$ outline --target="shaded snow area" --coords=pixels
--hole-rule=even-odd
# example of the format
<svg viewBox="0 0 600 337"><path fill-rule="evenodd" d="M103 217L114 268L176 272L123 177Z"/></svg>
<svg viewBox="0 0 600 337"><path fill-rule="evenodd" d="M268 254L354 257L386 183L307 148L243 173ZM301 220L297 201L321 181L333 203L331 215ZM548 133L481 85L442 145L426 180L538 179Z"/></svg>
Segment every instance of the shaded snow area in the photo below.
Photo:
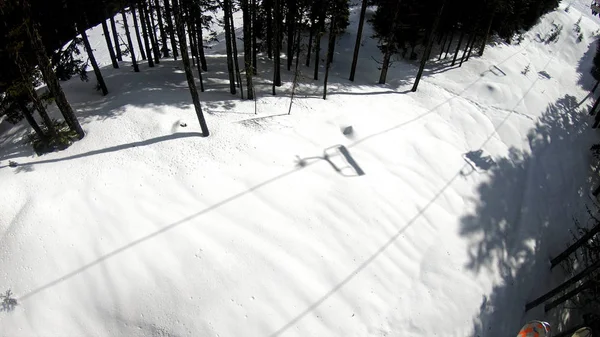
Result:
<svg viewBox="0 0 600 337"><path fill-rule="evenodd" d="M100 27L88 31L111 93L103 98L92 83L74 79L62 84L88 135L67 150L38 157L22 142L27 129L24 122L11 129L5 120L0 127L0 291L11 290L18 304L11 312L0 312L0 336L513 336L527 319L548 319L559 329L566 318L557 311L545 315L540 307L525 313L523 305L560 281L560 275L550 274L548 258L560 252L570 238L573 217L583 217L588 191L592 189L589 146L598 139L587 113L595 98L589 92L595 82L589 74L596 47L598 20L590 15L587 1L577 0L566 12L567 3L545 16L517 45L494 41L482 57L473 57L460 68L443 59L430 62L416 94L410 91L418 63L395 62L385 85L376 85L380 55L367 24L355 83L347 81L359 12L353 8L350 27L337 43L327 100L322 100L322 82L312 81L312 68L301 67L301 82L289 116L288 111L292 74L282 67L284 86L270 96L271 61L259 59L256 104L228 94L224 46L215 42L208 51L208 72L204 73L206 92L199 94L212 136L202 139L180 61L164 59L153 69L143 62L140 73L133 73L128 62L112 70ZM582 42L577 42L576 23L581 16ZM561 25L557 40L546 39Z"/></svg>

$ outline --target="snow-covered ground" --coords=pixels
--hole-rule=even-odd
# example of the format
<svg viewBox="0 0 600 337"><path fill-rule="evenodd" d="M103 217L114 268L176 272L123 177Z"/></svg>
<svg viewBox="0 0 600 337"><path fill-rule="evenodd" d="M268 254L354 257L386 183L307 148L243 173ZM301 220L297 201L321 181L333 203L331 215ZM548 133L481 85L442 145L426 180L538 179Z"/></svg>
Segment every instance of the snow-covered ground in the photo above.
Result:
<svg viewBox="0 0 600 337"><path fill-rule="evenodd" d="M496 44L458 69L444 60L431 63L417 93L410 92L417 64L397 62L389 72L387 85L376 85L380 55L367 24L356 83L347 81L356 28L357 8L353 9L351 25L337 46L327 100L321 100L322 83L311 80L312 69L302 67L302 81L290 116L288 112L291 73L281 70L285 83L277 96L270 96L270 61L260 60L256 104L228 94L223 47L216 43L209 52L204 94L200 94L212 136L201 139L180 61L164 60L154 69L142 63L140 73L133 73L125 61L118 70L111 68L99 27L89 32L111 93L103 98L90 83L71 80L63 85L88 135L65 151L36 157L21 138L28 131L24 122L15 128L0 123L0 292L10 288L19 304L12 312L0 312L0 336L513 336L528 318L549 319L559 330L566 317L553 311L546 317L540 307L524 314L524 304L551 287L561 275L551 275L546 260L561 251L570 237L573 216L581 218L590 188L591 167L587 147L599 139L586 112L594 99L587 94L595 82L588 74L595 51L598 20L590 15L586 0L576 0L566 12L567 2L541 20L518 45ZM563 27L556 42L542 41L557 26ZM574 27L579 18L584 41L578 42ZM350 125L353 133L346 135L341 131ZM19 163L16 169L8 166L9 160Z"/></svg>

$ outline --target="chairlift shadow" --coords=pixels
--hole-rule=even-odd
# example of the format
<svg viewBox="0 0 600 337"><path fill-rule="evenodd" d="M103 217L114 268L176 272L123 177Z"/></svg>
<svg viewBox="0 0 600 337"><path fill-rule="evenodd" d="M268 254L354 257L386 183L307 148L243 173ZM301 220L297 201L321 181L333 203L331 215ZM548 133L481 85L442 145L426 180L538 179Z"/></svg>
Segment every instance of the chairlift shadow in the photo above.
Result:
<svg viewBox="0 0 600 337"><path fill-rule="evenodd" d="M341 175L347 177L352 177L365 175L365 173L352 156L347 148L343 145L336 145L325 149L323 155L324 156L316 156L303 158L297 157L298 161L297 164L300 168L306 166L310 160L324 160L329 163L334 170Z"/></svg>

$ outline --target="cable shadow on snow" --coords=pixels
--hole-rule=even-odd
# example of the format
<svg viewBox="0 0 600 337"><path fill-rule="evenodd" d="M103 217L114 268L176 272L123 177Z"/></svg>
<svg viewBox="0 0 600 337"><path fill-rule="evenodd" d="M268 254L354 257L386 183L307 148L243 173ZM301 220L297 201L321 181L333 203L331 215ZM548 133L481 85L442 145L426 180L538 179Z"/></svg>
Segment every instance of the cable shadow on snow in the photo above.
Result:
<svg viewBox="0 0 600 337"><path fill-rule="evenodd" d="M496 160L496 164L487 172L489 179L478 187L474 210L461 218L460 234L469 242L467 269L477 276L482 270L499 274L501 281L496 283L490 295L483 297L479 315L473 321L473 336L484 336L489 337L514 335L527 319L547 319L553 326L553 331L561 331L570 324L565 313L556 308L545 316L541 307L532 310L525 315L525 303L549 290L556 280L552 279L548 263L549 257L557 255L566 246L565 234L572 225L572 216L579 216L591 187L588 178L592 172L588 149L597 137L589 130L588 117L579 107L575 97L568 95L548 106L534 128L528 134L530 153L511 148L508 157Z"/></svg>

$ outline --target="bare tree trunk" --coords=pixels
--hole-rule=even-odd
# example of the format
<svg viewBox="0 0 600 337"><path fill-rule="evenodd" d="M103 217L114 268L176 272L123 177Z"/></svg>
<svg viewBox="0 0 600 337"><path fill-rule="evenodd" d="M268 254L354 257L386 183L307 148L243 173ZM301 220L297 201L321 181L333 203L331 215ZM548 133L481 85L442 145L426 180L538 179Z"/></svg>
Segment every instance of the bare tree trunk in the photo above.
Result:
<svg viewBox="0 0 600 337"><path fill-rule="evenodd" d="M233 58L232 44L231 31L231 21L229 17L231 12L229 8L231 5L230 0L224 0L224 16L225 34L227 58L228 76L229 74L230 92L232 94L236 94L236 87L234 71Z"/></svg>
<svg viewBox="0 0 600 337"><path fill-rule="evenodd" d="M140 23L142 28L143 38L147 56L148 63L149 67L154 67L154 62L152 56L152 50L150 44L147 28L147 26L145 22L146 21L146 17L144 14L143 4L141 2L138 2L138 7L140 15Z"/></svg>
<svg viewBox="0 0 600 337"><path fill-rule="evenodd" d="M329 34L329 38L328 51L326 59L326 68L324 80L324 87L323 98L325 101L327 94L327 88L330 66L332 62L335 45L335 40L336 36L335 31L335 18L331 17L331 22Z"/></svg>
<svg viewBox="0 0 600 337"><path fill-rule="evenodd" d="M273 13L272 6L272 1L274 0L263 0L264 8L265 6L266 16L266 25L267 33L266 31L267 45L267 55L269 59L272 59L273 55L273 36L272 38L273 32L272 17Z"/></svg>
<svg viewBox="0 0 600 337"><path fill-rule="evenodd" d="M247 99L254 100L253 78L252 80L253 73L252 62L252 46L250 42L251 41L252 29L251 23L252 19L252 14L248 11L250 11L248 0L241 0L241 4L243 13L243 28L244 50L244 56L247 87Z"/></svg>
<svg viewBox="0 0 600 337"><path fill-rule="evenodd" d="M49 135L54 139L57 135L53 122L51 119L44 105L32 84L28 80L26 84L28 87L28 95L34 106L40 115L47 130Z"/></svg>
<svg viewBox="0 0 600 337"><path fill-rule="evenodd" d="M355 74L359 52L362 37L362 33L363 29L367 6L367 0L363 0L362 3L358 28L354 51L353 58L349 80L354 81Z"/></svg>
<svg viewBox="0 0 600 337"><path fill-rule="evenodd" d="M163 57L169 57L169 50L167 46L167 36L164 27L161 10L160 4L159 0L155 0L155 5L160 34L161 38Z"/></svg>
<svg viewBox="0 0 600 337"><path fill-rule="evenodd" d="M93 69L97 80L103 95L105 96L109 93L107 88L99 67L94 55L93 50L89 42L89 40L85 31L85 26L83 23L79 22L77 26L79 33L82 37L84 44L88 57Z"/></svg>
<svg viewBox="0 0 600 337"><path fill-rule="evenodd" d="M490 16L486 30L480 48L479 52L479 56L482 56L484 52L486 45L488 41L495 14L495 7L494 7Z"/></svg>
<svg viewBox="0 0 600 337"><path fill-rule="evenodd" d="M127 21L126 14L124 10L122 10L121 13L124 24L125 31L128 44L134 70L134 72L139 72L139 67L136 58L130 33L129 28ZM132 10L132 14L135 19L135 14ZM143 52L143 47L142 50Z"/></svg>
<svg viewBox="0 0 600 337"><path fill-rule="evenodd" d="M115 48L116 52L116 56L118 61L123 61L122 57L122 53L120 47L120 43L116 27L116 23L115 22L114 17L110 17L110 22L113 35Z"/></svg>
<svg viewBox="0 0 600 337"><path fill-rule="evenodd" d="M47 142L47 136L43 131L33 116L31 111L28 107L27 104L23 98L18 98L17 97L16 102L23 115L24 116L28 123L33 129L43 142Z"/></svg>
<svg viewBox="0 0 600 337"><path fill-rule="evenodd" d="M312 52L312 46L315 33L316 16L314 3L311 9L310 19L311 25L309 31L309 38L308 42L307 51L306 64L305 62L306 67L309 67L310 65L311 56Z"/></svg>
<svg viewBox="0 0 600 337"><path fill-rule="evenodd" d="M388 46L386 46L386 50L383 58L381 71L380 75L379 84L385 84L386 82L387 74L389 67L392 51L391 53L391 48Z"/></svg>
<svg viewBox="0 0 600 337"><path fill-rule="evenodd" d="M467 57L466 55L466 60L464 61L468 61L471 55L473 49L476 42L477 37L476 35L473 39L473 40L468 50Z"/></svg>
<svg viewBox="0 0 600 337"><path fill-rule="evenodd" d="M187 51L187 47L184 24L182 16L182 12L178 4L178 0L173 0L173 11L175 15L175 20L177 28L177 35L178 35L181 48L181 54L188 84L194 106L201 128L203 137L209 136L209 131L202 111L200 102L189 60L189 57Z"/></svg>
<svg viewBox="0 0 600 337"><path fill-rule="evenodd" d="M57 77L52 68L51 63L47 55L43 44L37 30L36 24L32 22L32 18L28 0L23 0L22 3L26 16L24 21L26 24L28 36L44 79L51 93L55 99L55 101L70 128L77 133L78 139L82 139L85 134L74 113L60 85Z"/></svg>
<svg viewBox="0 0 600 337"><path fill-rule="evenodd" d="M287 3L288 9L286 21L287 27L287 70L290 71L293 63L293 58L294 36L295 28L296 4L296 0L288 0Z"/></svg>
<svg viewBox="0 0 600 337"><path fill-rule="evenodd" d="M205 55L204 47L203 42L203 33L201 13L197 13L196 18L196 26L198 38L198 50L200 59L201 67L203 71L207 71L207 63Z"/></svg>
<svg viewBox="0 0 600 337"><path fill-rule="evenodd" d="M232 45L234 57L234 61L236 77L236 80L238 84L241 94L241 98L244 99L243 87L242 83L242 79L240 71L237 45L237 41L234 22L233 19L233 14L231 11L231 4L229 7L230 13L229 17L231 22L230 23L231 25Z"/></svg>
<svg viewBox="0 0 600 337"><path fill-rule="evenodd" d="M280 27L281 23L280 14L281 16L280 7L280 0L273 0L274 2L273 14L274 24L274 35L272 39L274 43L274 68L272 94L274 95L276 94L275 89L276 86L281 86L280 61L280 51L281 41L279 37L280 35Z"/></svg>
<svg viewBox="0 0 600 337"><path fill-rule="evenodd" d="M447 57L453 41L454 35L454 31L453 29L450 33L450 39L447 45L447 47L445 51L445 54L444 59L448 58Z"/></svg>
<svg viewBox="0 0 600 337"><path fill-rule="evenodd" d="M181 10L185 13L184 20L188 21L186 22L188 29L187 31L189 36L190 46L192 57L192 65L200 68L200 63L199 61L197 45L196 30L194 29L193 20L191 13L192 9L183 5L188 1L186 1L182 6Z"/></svg>
<svg viewBox="0 0 600 337"><path fill-rule="evenodd" d="M252 70L253 70L252 74L253 76L257 74L257 56L258 52L257 35L256 22L257 24L256 15L257 9L256 0L251 0L251 16L252 48Z"/></svg>
<svg viewBox="0 0 600 337"><path fill-rule="evenodd" d="M474 28L472 32L470 35L462 55L459 65L460 68L466 59L466 56L468 52L469 48L474 41L475 39L475 30Z"/></svg>
<svg viewBox="0 0 600 337"><path fill-rule="evenodd" d="M448 41L448 35L447 33L442 35L444 36L443 41L440 50L440 54L438 60L441 60L444 50Z"/></svg>
<svg viewBox="0 0 600 337"><path fill-rule="evenodd" d="M154 27L152 20L152 16L150 12L149 4L145 0L141 0L140 11L143 13L147 27L147 31L149 36L153 54L154 54L154 63L159 65L160 61L160 52L156 38Z"/></svg>
<svg viewBox="0 0 600 337"><path fill-rule="evenodd" d="M173 26L173 24L170 5L169 0L163 0L163 1L165 8L165 15L167 26L168 32L170 36L170 40L172 48L174 60L177 60L178 55L177 44L175 37L175 30Z"/></svg>
<svg viewBox="0 0 600 337"><path fill-rule="evenodd" d="M461 30L461 31L457 46L455 51L453 60L451 65L454 66L456 62L458 54L460 50L460 47L464 38L465 32L464 34L464 30Z"/></svg>
<svg viewBox="0 0 600 337"><path fill-rule="evenodd" d="M428 39L427 45L422 58L420 66L412 91L415 92L417 89L424 70L424 68L429 57L433 46L435 34L445 6L446 0L443 0L441 4L438 8L438 11L430 32Z"/></svg>
<svg viewBox="0 0 600 337"><path fill-rule="evenodd" d="M133 18L135 31L139 49L143 60L146 60L146 53L145 53L143 44L139 29L139 27L134 3L132 3L130 7L131 9L131 13Z"/></svg>
<svg viewBox="0 0 600 337"><path fill-rule="evenodd" d="M117 69L120 67L119 66L112 43L111 38L106 20L102 20L101 24L102 24L103 31L111 60L113 68Z"/></svg>
<svg viewBox="0 0 600 337"><path fill-rule="evenodd" d="M320 57L321 49L321 40L322 36L325 26L325 19L326 13L325 9L321 5L319 15L319 22L318 31L316 35L315 57L315 61L314 76L313 75L314 80L318 80L319 68Z"/></svg>

